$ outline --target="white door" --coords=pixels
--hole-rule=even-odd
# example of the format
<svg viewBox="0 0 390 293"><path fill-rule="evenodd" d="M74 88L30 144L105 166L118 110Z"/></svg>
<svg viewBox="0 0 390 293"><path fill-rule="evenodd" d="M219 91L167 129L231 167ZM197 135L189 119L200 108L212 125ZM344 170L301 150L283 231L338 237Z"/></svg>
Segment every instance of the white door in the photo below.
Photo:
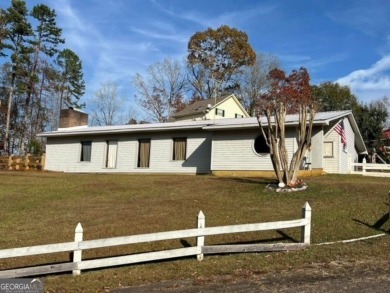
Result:
<svg viewBox="0 0 390 293"><path fill-rule="evenodd" d="M117 154L117 148L118 142L116 141L107 141L107 148L106 167L109 168L116 168Z"/></svg>

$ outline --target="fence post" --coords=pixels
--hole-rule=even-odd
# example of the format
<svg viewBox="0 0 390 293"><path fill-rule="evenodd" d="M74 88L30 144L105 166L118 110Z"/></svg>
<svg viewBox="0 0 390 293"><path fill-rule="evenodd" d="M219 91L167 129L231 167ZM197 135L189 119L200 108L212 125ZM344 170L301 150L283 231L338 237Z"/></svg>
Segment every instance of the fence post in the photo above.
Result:
<svg viewBox="0 0 390 293"><path fill-rule="evenodd" d="M8 159L8 170L12 170L13 155L10 155Z"/></svg>
<svg viewBox="0 0 390 293"><path fill-rule="evenodd" d="M301 242L309 245L310 244L311 230L311 208L308 202L306 202L302 208L302 217L306 219L307 221L305 225L301 227Z"/></svg>
<svg viewBox="0 0 390 293"><path fill-rule="evenodd" d="M78 223L75 230L75 242L81 242L83 239L83 229L81 225L81 223ZM73 253L73 263L77 263L77 262L81 261L82 257L82 251L80 248L79 250L75 250ZM73 276L80 275L81 271L82 270L76 269L72 271L73 275Z"/></svg>
<svg viewBox="0 0 390 293"><path fill-rule="evenodd" d="M351 174L352 172L352 160L351 155L348 155L348 173Z"/></svg>
<svg viewBox="0 0 390 293"><path fill-rule="evenodd" d="M24 160L24 170L27 170L25 171L29 170L29 164L30 162L29 157L32 156L28 153L27 153Z"/></svg>
<svg viewBox="0 0 390 293"><path fill-rule="evenodd" d="M366 158L363 158L362 163L363 163L362 168L362 172L365 173L366 171L365 164L367 163Z"/></svg>
<svg viewBox="0 0 390 293"><path fill-rule="evenodd" d="M45 159L45 153L43 153L41 157L41 164L40 162L41 166L41 169L42 171L45 170L45 161L46 157Z"/></svg>
<svg viewBox="0 0 390 293"><path fill-rule="evenodd" d="M197 238L197 247L199 248L200 252L197 256L198 261L199 261L203 260L204 256L202 252L202 248L204 245L204 236L198 236ZM201 230L201 229L205 228L205 216L202 211L200 211L198 217L198 229ZM199 234L197 235L202 235L201 231L199 231Z"/></svg>

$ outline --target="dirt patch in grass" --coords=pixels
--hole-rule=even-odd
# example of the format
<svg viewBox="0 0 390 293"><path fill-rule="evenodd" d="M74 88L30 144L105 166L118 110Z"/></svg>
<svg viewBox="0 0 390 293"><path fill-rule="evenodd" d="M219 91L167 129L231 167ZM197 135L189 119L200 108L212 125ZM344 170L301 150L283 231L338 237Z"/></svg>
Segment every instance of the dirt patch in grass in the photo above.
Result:
<svg viewBox="0 0 390 293"><path fill-rule="evenodd" d="M234 274L227 276L213 276L182 280L167 281L140 286L136 286L124 288L117 288L109 291L113 293L125 293L129 292L136 293L162 292L173 293L218 292L282 292L286 293L305 292L368 292L387 293L390 288L389 263L384 261L372 262L339 262L321 263L310 264L304 267L265 273L253 273L252 271L238 270Z"/></svg>
<svg viewBox="0 0 390 293"><path fill-rule="evenodd" d="M318 243L355 238L389 232L390 224L387 217L389 182L380 178L353 176L330 175L305 179L308 185L306 191L284 194L278 193L265 189L270 179L238 178L225 178L210 176L131 175L121 174L104 175L19 172L0 172L0 201L2 205L0 216L0 249L73 241L74 229L79 221L83 226L85 240L192 228L196 228L196 217L201 209L206 216L206 226L228 225L296 219L301 217L301 208L307 200L313 210L312 243ZM326 246L313 246L303 251L276 253L261 253L206 256L204 261L198 262L192 258L119 267L107 269L82 272L81 276L75 278L67 274L46 277L48 291L57 292L82 291L89 292L169 280L203 279L212 276L230 277L240 271L255 274L280 271L289 268L294 270L316 263L378 261L388 258L389 236L355 243ZM300 229L296 228L279 231L270 231L206 237L206 244L273 242L289 242L300 239ZM192 238L83 251L83 258L87 259L182 247L186 245L196 245ZM0 259L0 269L15 268L33 264L69 261L69 253L15 259Z"/></svg>

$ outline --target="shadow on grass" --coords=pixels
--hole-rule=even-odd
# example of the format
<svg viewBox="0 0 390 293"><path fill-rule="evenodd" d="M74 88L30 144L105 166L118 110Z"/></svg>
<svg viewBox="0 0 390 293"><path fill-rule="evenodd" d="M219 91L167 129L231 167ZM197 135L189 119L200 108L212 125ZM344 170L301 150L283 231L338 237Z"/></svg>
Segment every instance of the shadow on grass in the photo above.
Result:
<svg viewBox="0 0 390 293"><path fill-rule="evenodd" d="M299 243L300 241L290 236L284 232L280 230L276 230L276 231L280 236L281 237L274 238L270 238L258 240L247 241L243 241L224 243L215 243L211 245L236 245L253 244L271 243L270 244L277 242L283 241L287 241L295 243ZM185 248L190 247L192 247L191 243L184 239L180 239L180 241L181 245Z"/></svg>
<svg viewBox="0 0 390 293"><path fill-rule="evenodd" d="M381 227L389 220L389 213L387 213L385 214L373 224L372 225L363 221L356 219L352 219L356 222L364 225L372 229L376 229L375 230L387 233L390 233L390 229L386 231L386 230Z"/></svg>
<svg viewBox="0 0 390 293"><path fill-rule="evenodd" d="M263 177L250 178L246 177L211 177L215 180L219 180L233 182L242 183L246 183L262 185L267 186L265 185L271 184L275 184L279 182L275 179Z"/></svg>

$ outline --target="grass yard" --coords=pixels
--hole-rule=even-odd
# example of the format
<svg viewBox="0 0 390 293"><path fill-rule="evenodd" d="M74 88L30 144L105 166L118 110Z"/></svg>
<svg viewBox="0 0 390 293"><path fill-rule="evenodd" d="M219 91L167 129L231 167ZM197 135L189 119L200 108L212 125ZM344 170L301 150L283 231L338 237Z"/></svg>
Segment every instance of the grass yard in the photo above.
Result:
<svg viewBox="0 0 390 293"><path fill-rule="evenodd" d="M230 225L295 219L301 217L301 208L307 200L312 208L312 244L369 236L389 231L388 206L389 179L344 175L329 175L305 179L310 188L302 192L279 194L265 189L270 179L225 178L209 176L145 175L117 175L44 173L26 172L0 172L0 200L1 204L0 223L0 249L73 241L75 227L79 221L83 226L85 240L194 228L199 210L203 211L206 217L206 226ZM50 292L96 291L172 279L202 279L215 275L246 275L288 269L301 268L316 263L382 261L389 258L390 237L386 236L354 243L314 246L302 251L205 256L204 261L198 262L195 257L163 262L149 263L82 272L81 276L72 277L71 273L48 276L45 280L46 290ZM261 241L272 243L299 240L300 230L296 228L282 231L271 231L206 237L206 244L251 243ZM84 259L174 248L197 244L195 239L185 239L99 249L83 252ZM9 259L0 259L0 270L36 264L70 261L68 252L59 254Z"/></svg>

